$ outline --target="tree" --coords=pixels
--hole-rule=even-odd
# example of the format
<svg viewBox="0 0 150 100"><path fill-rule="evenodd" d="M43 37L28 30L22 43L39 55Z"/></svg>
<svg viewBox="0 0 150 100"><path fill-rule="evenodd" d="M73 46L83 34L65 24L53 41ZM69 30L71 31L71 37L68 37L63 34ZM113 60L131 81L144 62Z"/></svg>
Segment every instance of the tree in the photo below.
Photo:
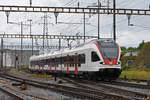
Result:
<svg viewBox="0 0 150 100"><path fill-rule="evenodd" d="M141 42L137 48L139 50L141 50L143 47L145 43L143 39L142 44Z"/></svg>
<svg viewBox="0 0 150 100"><path fill-rule="evenodd" d="M126 52L127 48L123 46L121 48L122 52Z"/></svg>

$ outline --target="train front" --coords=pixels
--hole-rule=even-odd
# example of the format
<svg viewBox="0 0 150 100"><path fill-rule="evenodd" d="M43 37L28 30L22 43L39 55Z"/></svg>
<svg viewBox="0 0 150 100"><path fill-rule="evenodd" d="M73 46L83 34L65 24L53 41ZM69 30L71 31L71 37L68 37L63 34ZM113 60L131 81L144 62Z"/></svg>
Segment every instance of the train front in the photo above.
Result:
<svg viewBox="0 0 150 100"><path fill-rule="evenodd" d="M97 41L96 44L99 52L100 58L101 59L99 65L99 69L98 76L105 80L107 79L109 80L113 80L117 79L120 75L122 70L121 69L120 55L121 51L120 52L120 47L117 43L112 40L105 40L103 41Z"/></svg>

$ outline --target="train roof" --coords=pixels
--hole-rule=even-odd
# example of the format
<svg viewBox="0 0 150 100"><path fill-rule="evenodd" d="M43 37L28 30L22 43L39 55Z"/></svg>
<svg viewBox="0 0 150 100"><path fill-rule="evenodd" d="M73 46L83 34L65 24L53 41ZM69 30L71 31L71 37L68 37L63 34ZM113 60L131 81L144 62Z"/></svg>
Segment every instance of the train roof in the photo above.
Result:
<svg viewBox="0 0 150 100"><path fill-rule="evenodd" d="M30 61L38 60L47 59L51 57L49 56L57 55L61 55L59 54L66 53L73 52L77 50L80 50L89 48L89 44L93 43L94 42L102 42L106 41L109 42L113 42L113 39L96 39L94 40L93 40L89 42L76 46L75 46L71 48L62 49L59 51L52 52L43 54L37 56L37 54L35 57L35 55L31 57L30 56Z"/></svg>

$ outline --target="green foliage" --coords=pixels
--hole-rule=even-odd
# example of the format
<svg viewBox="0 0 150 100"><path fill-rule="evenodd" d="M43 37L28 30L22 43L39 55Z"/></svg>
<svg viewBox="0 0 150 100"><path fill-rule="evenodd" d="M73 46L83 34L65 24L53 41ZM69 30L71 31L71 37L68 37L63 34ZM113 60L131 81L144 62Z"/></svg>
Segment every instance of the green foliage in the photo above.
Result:
<svg viewBox="0 0 150 100"><path fill-rule="evenodd" d="M137 57L135 61L134 66L139 67L146 67L150 68L150 42L147 42L146 44L145 42L140 52L138 57ZM141 43L141 45L142 45L142 44Z"/></svg>
<svg viewBox="0 0 150 100"><path fill-rule="evenodd" d="M53 77L50 75L45 74L47 73L42 73L40 74L33 74L32 77L45 79L49 79Z"/></svg>
<svg viewBox="0 0 150 100"><path fill-rule="evenodd" d="M132 71L141 70L135 67L133 67L123 66L122 69L124 71Z"/></svg>
<svg viewBox="0 0 150 100"><path fill-rule="evenodd" d="M23 70L26 72L30 72L29 67L30 66L24 66L20 69Z"/></svg>
<svg viewBox="0 0 150 100"><path fill-rule="evenodd" d="M122 68L123 72L125 70L127 71L131 68L127 66L123 66Z"/></svg>
<svg viewBox="0 0 150 100"><path fill-rule="evenodd" d="M123 57L126 52L127 54L127 48L125 47L121 47L122 54L121 54Z"/></svg>
<svg viewBox="0 0 150 100"><path fill-rule="evenodd" d="M137 48L131 47L130 46L127 50L128 52L132 52L137 51Z"/></svg>
<svg viewBox="0 0 150 100"><path fill-rule="evenodd" d="M122 57L121 58L121 64L122 66L126 66L126 62L129 60L133 60L133 62L136 58L136 56L124 56Z"/></svg>
<svg viewBox="0 0 150 100"><path fill-rule="evenodd" d="M148 72L149 71L150 73L150 68L139 68L140 71L147 71Z"/></svg>
<svg viewBox="0 0 150 100"><path fill-rule="evenodd" d="M127 48L125 47L121 47L122 53L121 59L122 65L122 66L126 66L125 65L128 60L133 60L133 62L132 66L135 67L141 67L139 68L144 67L149 67L150 69L150 42L144 43L146 42L142 41L137 48L131 47ZM126 54L128 52L136 52L134 51L139 51L140 52L138 56L137 57L132 55L131 55L127 57L124 56L124 54Z"/></svg>
<svg viewBox="0 0 150 100"><path fill-rule="evenodd" d="M142 44L141 42L137 48L139 50L141 50L143 47L145 42L144 41L143 39Z"/></svg>
<svg viewBox="0 0 150 100"><path fill-rule="evenodd" d="M7 70L11 67L8 66L4 66L4 69Z"/></svg>
<svg viewBox="0 0 150 100"><path fill-rule="evenodd" d="M138 68L134 67L122 66L122 70L125 71L143 71L150 72L150 68Z"/></svg>
<svg viewBox="0 0 150 100"><path fill-rule="evenodd" d="M133 52L137 51L142 50L143 47L145 43L144 40L143 40L136 49L136 47L131 47L127 48L123 46L121 48L122 53L124 54L128 52Z"/></svg>
<svg viewBox="0 0 150 100"><path fill-rule="evenodd" d="M22 69L25 70L29 69L29 66L23 66Z"/></svg>
<svg viewBox="0 0 150 100"><path fill-rule="evenodd" d="M20 71L16 68L12 69L16 72L18 72Z"/></svg>
<svg viewBox="0 0 150 100"><path fill-rule="evenodd" d="M141 69L136 70L134 69L133 71L133 69L129 71L123 71L120 76L120 78L124 78L126 76L127 79L150 79L150 71L141 71Z"/></svg>

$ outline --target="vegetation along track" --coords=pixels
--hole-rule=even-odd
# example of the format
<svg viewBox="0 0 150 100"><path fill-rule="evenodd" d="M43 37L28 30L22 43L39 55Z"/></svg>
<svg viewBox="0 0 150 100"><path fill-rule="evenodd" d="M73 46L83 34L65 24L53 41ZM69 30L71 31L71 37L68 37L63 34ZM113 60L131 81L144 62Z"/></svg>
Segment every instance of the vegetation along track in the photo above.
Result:
<svg viewBox="0 0 150 100"><path fill-rule="evenodd" d="M85 97L88 100L132 100L134 99L130 99L126 97L114 94L108 93L107 92L103 90L99 90L88 87L89 88L85 87L87 88L81 88L81 86L79 87L67 86L55 84L45 83L47 82L41 82L33 80L26 79L13 76L4 74L2 75L1 76L1 77L6 78L10 80L21 82L24 80L26 83L27 84L38 87L53 90L51 91L59 92L65 95L77 97L85 100Z"/></svg>
<svg viewBox="0 0 150 100"><path fill-rule="evenodd" d="M124 96L127 98L129 98L133 100L144 100L150 96L147 94L142 93L138 92L130 91L123 89L117 88L109 85L109 87L107 84L96 82L94 82L86 80L81 80L66 78L61 78L73 84L79 86L77 87L88 88L93 89L99 91L104 91L108 93L112 93L117 95Z"/></svg>

